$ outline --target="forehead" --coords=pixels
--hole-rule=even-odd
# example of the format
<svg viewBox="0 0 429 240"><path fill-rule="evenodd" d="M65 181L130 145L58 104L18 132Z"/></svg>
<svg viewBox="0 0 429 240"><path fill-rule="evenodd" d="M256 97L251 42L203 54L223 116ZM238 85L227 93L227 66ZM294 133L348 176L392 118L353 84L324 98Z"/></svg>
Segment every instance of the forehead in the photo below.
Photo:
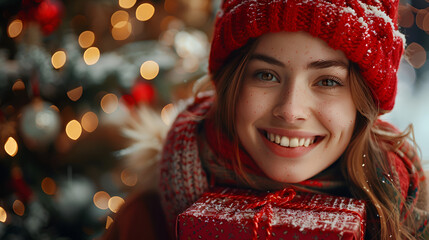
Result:
<svg viewBox="0 0 429 240"><path fill-rule="evenodd" d="M318 38L316 38L305 32L280 32L276 33L270 33L262 35L258 40L257 45L255 49L255 53L260 53L267 54L280 59L289 57L296 60L297 54L301 58L306 58L314 60L325 59L335 59L348 62L348 60L344 53L340 50L335 50L329 46L326 42Z"/></svg>

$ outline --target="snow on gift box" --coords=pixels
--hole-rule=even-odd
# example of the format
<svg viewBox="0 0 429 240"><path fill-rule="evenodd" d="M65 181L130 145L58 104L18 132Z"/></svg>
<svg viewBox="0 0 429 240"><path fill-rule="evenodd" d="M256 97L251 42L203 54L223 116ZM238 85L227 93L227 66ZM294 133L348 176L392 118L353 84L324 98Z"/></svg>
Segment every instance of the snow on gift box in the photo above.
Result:
<svg viewBox="0 0 429 240"><path fill-rule="evenodd" d="M308 193L296 193L291 187L272 193L257 192L252 190L225 188L215 188L204 195L177 218L177 239L184 239L302 239L362 239L365 231L365 220L366 214L364 201L342 197Z"/></svg>

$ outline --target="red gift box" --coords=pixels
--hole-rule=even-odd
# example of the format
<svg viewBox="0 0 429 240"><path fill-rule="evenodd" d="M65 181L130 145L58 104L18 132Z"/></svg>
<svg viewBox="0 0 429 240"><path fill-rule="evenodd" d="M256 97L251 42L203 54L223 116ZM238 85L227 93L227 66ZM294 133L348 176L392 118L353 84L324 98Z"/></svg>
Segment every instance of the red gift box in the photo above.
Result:
<svg viewBox="0 0 429 240"><path fill-rule="evenodd" d="M311 240L320 239L363 239L365 228L365 220L366 214L364 201L349 198L318 194L306 193L297 193L291 188L272 193L263 193L250 190L223 188L217 188L205 194L189 208L178 216L176 229L177 239L305 239Z"/></svg>

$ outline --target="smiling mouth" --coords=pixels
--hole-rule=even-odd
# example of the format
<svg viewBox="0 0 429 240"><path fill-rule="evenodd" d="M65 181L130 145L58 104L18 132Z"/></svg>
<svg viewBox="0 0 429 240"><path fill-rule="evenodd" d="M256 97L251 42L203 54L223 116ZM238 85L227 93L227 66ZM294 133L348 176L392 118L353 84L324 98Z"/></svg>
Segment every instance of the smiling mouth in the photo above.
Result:
<svg viewBox="0 0 429 240"><path fill-rule="evenodd" d="M291 148L302 147L308 147L313 144L319 141L322 137L318 136L308 137L290 137L278 135L273 133L269 133L265 131L264 131L263 135L271 142L275 143L280 146L285 147Z"/></svg>

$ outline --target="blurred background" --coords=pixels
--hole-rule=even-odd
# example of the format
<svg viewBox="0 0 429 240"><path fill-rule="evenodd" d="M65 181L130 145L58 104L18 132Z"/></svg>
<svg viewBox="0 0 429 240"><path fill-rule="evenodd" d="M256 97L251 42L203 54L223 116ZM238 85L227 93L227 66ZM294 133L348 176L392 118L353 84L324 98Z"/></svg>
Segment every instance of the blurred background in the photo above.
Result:
<svg viewBox="0 0 429 240"><path fill-rule="evenodd" d="M97 239L113 223L115 214L128 195L143 184L146 178L136 170L138 162L127 162L121 150L129 146L134 132L123 133L122 128L130 124L130 119L153 122L155 128L165 128L172 121L171 116L182 100L192 96L192 84L206 73L212 24L221 0L0 0L0 239ZM421 147L424 169L429 170L429 68L426 60L429 47L429 0L405 1L401 2L399 24L407 39L407 46L399 73L399 86L396 106L392 112L383 116L403 130L413 122L417 144ZM143 104L153 110L155 116L138 111Z"/></svg>

